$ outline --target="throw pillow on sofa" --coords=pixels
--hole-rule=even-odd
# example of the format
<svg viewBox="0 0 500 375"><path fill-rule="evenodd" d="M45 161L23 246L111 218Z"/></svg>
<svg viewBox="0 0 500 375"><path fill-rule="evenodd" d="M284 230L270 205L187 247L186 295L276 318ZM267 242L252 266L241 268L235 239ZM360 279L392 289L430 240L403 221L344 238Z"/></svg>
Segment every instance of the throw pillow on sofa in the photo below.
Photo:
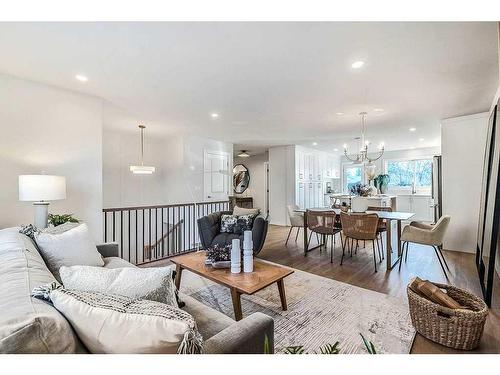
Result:
<svg viewBox="0 0 500 375"><path fill-rule="evenodd" d="M256 208L240 208L242 207L235 206L233 210L233 215L239 216L246 215L253 215L254 217L256 216L260 213L260 209Z"/></svg>
<svg viewBox="0 0 500 375"><path fill-rule="evenodd" d="M63 266L83 265L92 266L97 266L102 267L104 264L103 260L91 238L86 224L81 224L60 234L52 234L45 232L35 233L35 239L36 243L49 269L60 282L59 268Z"/></svg>
<svg viewBox="0 0 500 375"><path fill-rule="evenodd" d="M165 303L175 307L179 307L176 300L176 288L173 281L172 274L172 269L169 267L147 268L139 268L131 267L111 269L100 267L82 266L79 265L75 266L62 266L59 271L62 283L66 289L80 291L95 292L120 295L135 299L139 298L149 300Z"/></svg>
<svg viewBox="0 0 500 375"><path fill-rule="evenodd" d="M253 224L254 216L255 215L243 215L237 217L237 221L233 228L233 233L235 234L242 235L245 231L250 230L251 232Z"/></svg>
<svg viewBox="0 0 500 375"><path fill-rule="evenodd" d="M220 232L223 233L232 233L234 232L234 228L237 222L237 216L235 215L231 215L223 214L221 218L221 227Z"/></svg>
<svg viewBox="0 0 500 375"><path fill-rule="evenodd" d="M33 289L32 296L38 298L50 300L56 309L60 311L71 324L80 339L91 353L137 354L162 353L196 354L202 352L202 337L198 332L195 320L189 313L172 306L158 302L99 293L67 290L54 283Z"/></svg>

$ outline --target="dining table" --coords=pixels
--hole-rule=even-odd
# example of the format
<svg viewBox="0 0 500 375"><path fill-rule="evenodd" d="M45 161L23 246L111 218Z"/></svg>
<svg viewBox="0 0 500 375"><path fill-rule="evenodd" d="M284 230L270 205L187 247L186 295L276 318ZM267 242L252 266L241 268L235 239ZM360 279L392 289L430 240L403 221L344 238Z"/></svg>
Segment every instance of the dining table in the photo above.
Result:
<svg viewBox="0 0 500 375"><path fill-rule="evenodd" d="M387 270L391 270L400 261L402 252L401 236L402 230L402 222L410 219L416 214L410 212L388 211L366 211L365 214L377 214L380 219L385 219L387 224L386 226L387 230L386 235L386 258ZM308 248L307 219L306 211L311 211L334 212L338 215L340 215L341 209L333 208L311 208L307 209L296 209L295 212L304 213L304 234L303 238L304 242L304 256L307 256L307 253L322 246L321 244L311 248ZM396 222L397 245L393 248L392 227L392 222ZM394 254L394 250L397 250L397 254Z"/></svg>

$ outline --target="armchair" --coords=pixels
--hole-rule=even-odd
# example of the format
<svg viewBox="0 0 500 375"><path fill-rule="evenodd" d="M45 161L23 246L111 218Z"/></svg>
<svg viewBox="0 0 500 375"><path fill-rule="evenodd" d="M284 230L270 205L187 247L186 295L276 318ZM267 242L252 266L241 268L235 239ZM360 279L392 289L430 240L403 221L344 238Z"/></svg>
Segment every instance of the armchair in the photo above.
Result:
<svg viewBox="0 0 500 375"><path fill-rule="evenodd" d="M231 244L233 239L240 239L243 243L243 235L240 235L232 233L221 233L220 231L222 214L232 215L232 211L221 211L204 216L197 221L200 240L203 248L207 248L216 244L223 245ZM254 248L254 255L256 255L262 250L268 230L268 221L259 215L254 220L252 228L252 237Z"/></svg>

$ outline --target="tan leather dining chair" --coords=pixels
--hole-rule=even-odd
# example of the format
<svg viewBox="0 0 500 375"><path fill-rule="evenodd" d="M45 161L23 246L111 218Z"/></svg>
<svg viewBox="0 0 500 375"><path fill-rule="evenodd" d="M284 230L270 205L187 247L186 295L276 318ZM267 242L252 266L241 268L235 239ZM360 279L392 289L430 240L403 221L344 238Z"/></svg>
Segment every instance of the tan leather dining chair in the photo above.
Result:
<svg viewBox="0 0 500 375"><path fill-rule="evenodd" d="M449 215L444 215L434 225L417 222L412 222L404 228L401 236L401 240L403 243L403 249L400 260L399 269L400 271L404 253L406 249L405 262L406 262L408 255L409 242L414 243L431 246L433 247L442 269L447 278L447 274L444 265L445 265L449 272L449 268L442 252L442 248L443 240L451 218Z"/></svg>
<svg viewBox="0 0 500 375"><path fill-rule="evenodd" d="M355 240L356 246L355 251L358 249L358 240L368 241L372 242L374 264L375 268L375 272L377 272L377 264L375 248L375 241L377 238L377 231L379 220L379 218L377 214L349 213L341 212L340 215L342 226L342 232L346 238L343 245L343 252L340 265L341 264L342 266L345 253L346 246L352 255ZM381 262L380 248L377 240L377 248L379 255L379 259Z"/></svg>
<svg viewBox="0 0 500 375"><path fill-rule="evenodd" d="M321 236L321 247L327 247L327 243L328 237L332 236L331 241L330 249L331 253L330 255L331 261L333 264L333 259L335 244L335 235L341 232L341 229L338 227L336 218L337 216L335 212L330 211L306 210L307 220L307 227L311 232ZM310 236L309 241L310 243ZM308 245L309 248L309 242Z"/></svg>

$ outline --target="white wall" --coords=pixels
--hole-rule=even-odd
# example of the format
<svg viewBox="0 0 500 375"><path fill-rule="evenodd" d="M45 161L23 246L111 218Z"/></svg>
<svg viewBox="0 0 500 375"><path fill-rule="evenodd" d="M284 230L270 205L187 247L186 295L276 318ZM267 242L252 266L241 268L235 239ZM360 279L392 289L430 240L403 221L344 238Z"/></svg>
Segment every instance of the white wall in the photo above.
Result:
<svg viewBox="0 0 500 375"><path fill-rule="evenodd" d="M248 187L243 194L235 194L236 196L247 197L253 197L253 207L260 208L263 213L265 209L265 198L266 194L265 189L265 163L269 161L269 156L268 152L259 154L246 158L234 157L234 165L239 164L245 165L249 171L250 177L250 182Z"/></svg>
<svg viewBox="0 0 500 375"><path fill-rule="evenodd" d="M443 174L442 178L443 198L442 206L443 214L451 215L451 220L444 244L445 249L475 253L477 238L477 232L485 146L488 112L474 115L451 118L442 121L441 135L442 149L442 166Z"/></svg>
<svg viewBox="0 0 500 375"><path fill-rule="evenodd" d="M269 170L270 202L269 223L279 225L289 225L287 209L287 205L294 204L295 200L295 146L283 146L281 147L273 147L269 149Z"/></svg>
<svg viewBox="0 0 500 375"><path fill-rule="evenodd" d="M103 129L103 205L107 208L145 205L164 204L166 200L165 187L165 138L149 137L146 131L144 164L149 166L153 166L157 169L152 175L130 173L129 165L140 165L140 134L137 127L135 132L122 132L112 129Z"/></svg>
<svg viewBox="0 0 500 375"><path fill-rule="evenodd" d="M48 208L51 213L72 213L87 223L96 241L102 241L102 101L98 99L45 85L0 74L0 124L1 128L0 147L0 180L2 185L0 191L0 228L17 225L31 223L33 219L33 208L31 202L18 202L18 174L38 174L42 172L65 176L67 184L67 200L53 201Z"/></svg>

